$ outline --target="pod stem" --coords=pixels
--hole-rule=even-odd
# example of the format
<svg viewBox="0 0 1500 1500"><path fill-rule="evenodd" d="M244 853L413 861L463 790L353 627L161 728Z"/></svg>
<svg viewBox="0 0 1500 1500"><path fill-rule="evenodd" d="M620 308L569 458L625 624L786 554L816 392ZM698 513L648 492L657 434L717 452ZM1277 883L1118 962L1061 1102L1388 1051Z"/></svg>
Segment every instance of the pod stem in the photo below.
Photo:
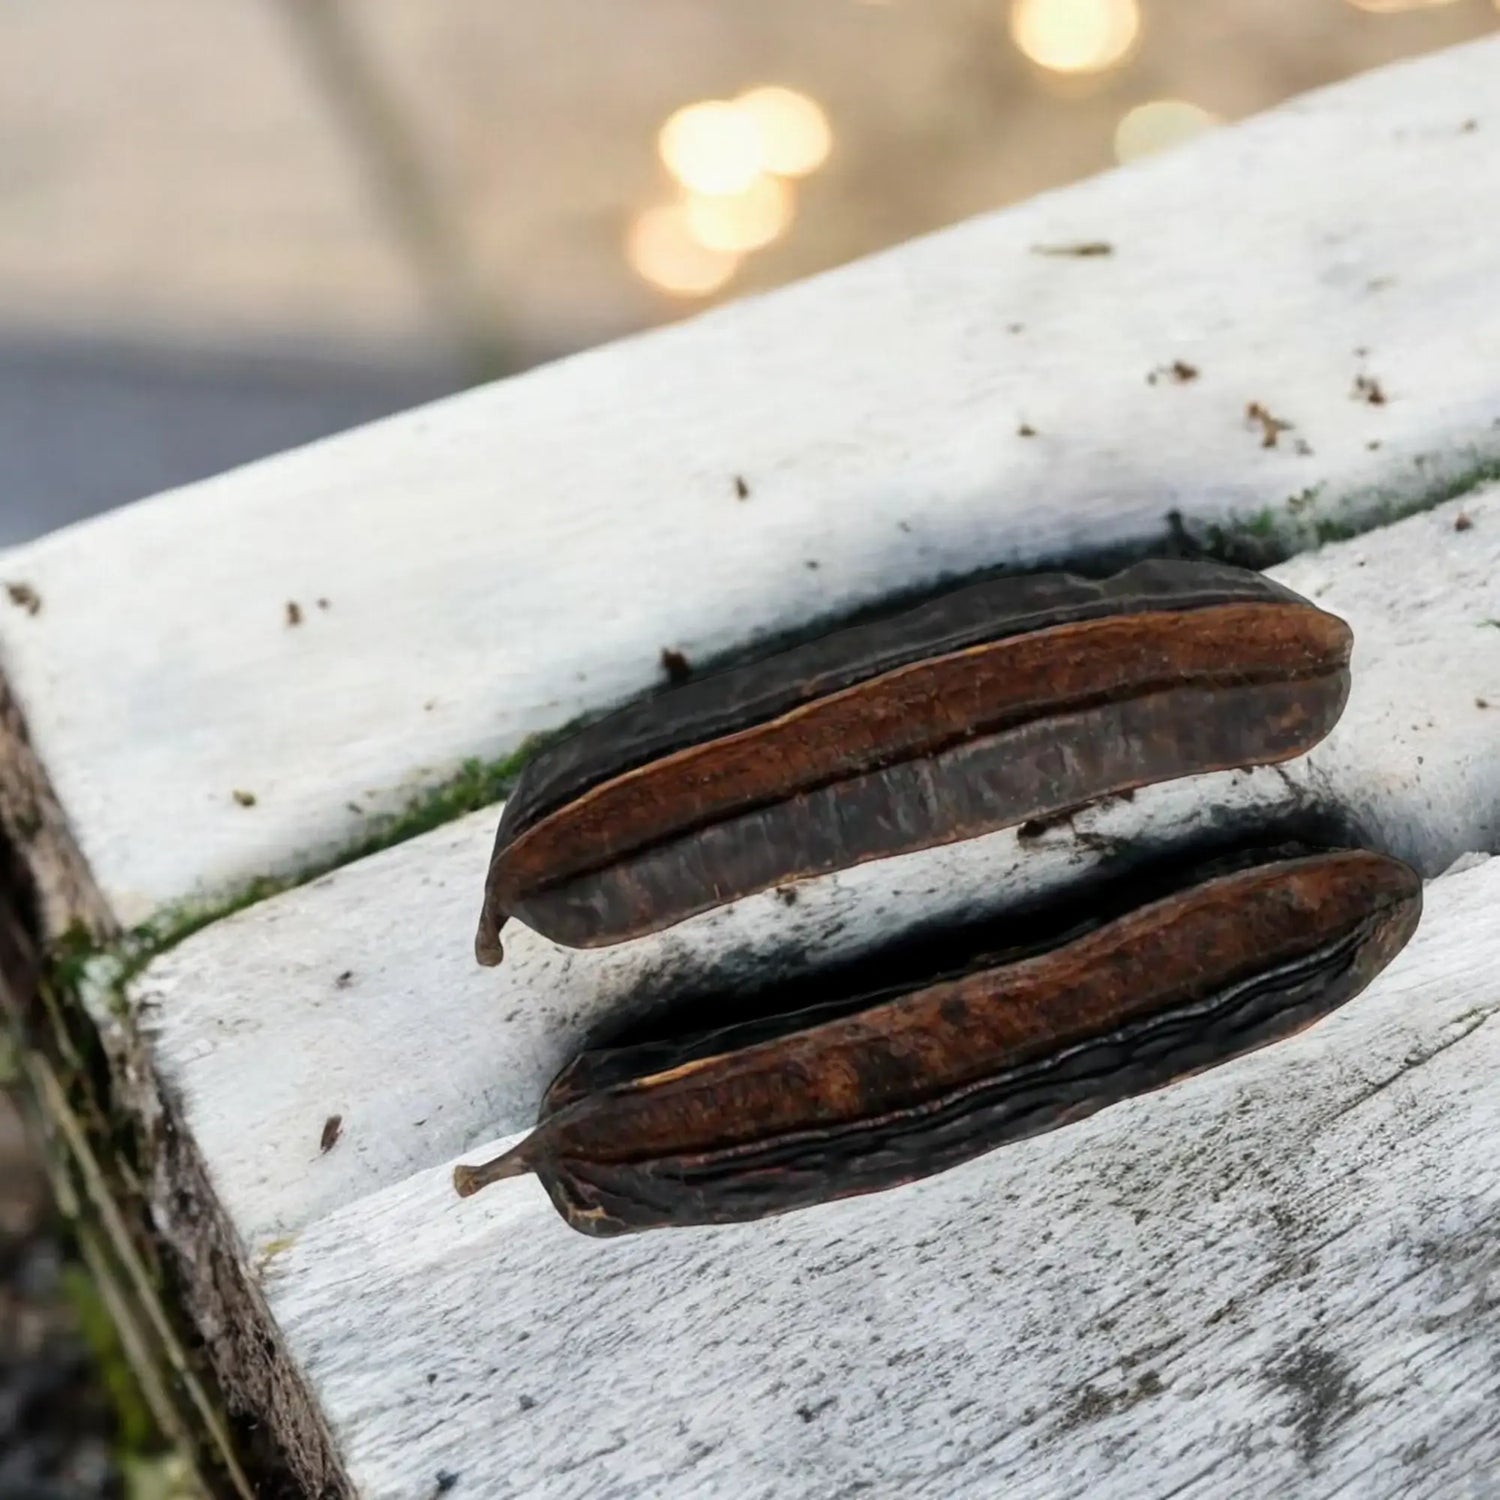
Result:
<svg viewBox="0 0 1500 1500"><path fill-rule="evenodd" d="M474 944L475 957L480 966L493 967L502 963L504 952L499 935L508 915L502 911L492 910L487 900L475 937Z"/></svg>
<svg viewBox="0 0 1500 1500"><path fill-rule="evenodd" d="M534 1170L534 1165L526 1155L529 1139L489 1161L475 1165L461 1164L455 1167L453 1174L453 1186L460 1197L467 1197L495 1182L528 1174Z"/></svg>

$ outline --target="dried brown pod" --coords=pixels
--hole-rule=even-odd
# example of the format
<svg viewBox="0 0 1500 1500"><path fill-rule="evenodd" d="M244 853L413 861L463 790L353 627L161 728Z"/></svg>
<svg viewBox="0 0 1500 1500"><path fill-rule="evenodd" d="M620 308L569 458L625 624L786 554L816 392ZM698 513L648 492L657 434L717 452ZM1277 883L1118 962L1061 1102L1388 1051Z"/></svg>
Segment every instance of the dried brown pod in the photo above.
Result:
<svg viewBox="0 0 1500 1500"><path fill-rule="evenodd" d="M497 1180L534 1171L571 1227L599 1237L653 1228L753 1220L914 1181L1289 1036L1356 996L1408 941L1420 918L1422 891L1418 874L1399 860L1362 850L1315 851L1284 846L1249 850L1155 880L1134 875L1124 896L1093 896L1087 915L1073 909L1051 924L1028 920L1024 946L1003 946L1017 928L982 923L946 948L952 968L933 969L931 949L880 989L843 993L831 985L817 1005L697 1033L584 1054L549 1089L538 1127L515 1148L486 1165L457 1167L454 1186L465 1196Z"/></svg>
<svg viewBox="0 0 1500 1500"><path fill-rule="evenodd" d="M855 864L976 836L1149 783L1225 768L1282 761L1305 752L1334 726L1347 699L1351 631L1343 621L1257 573L1208 563L1152 560L1100 581L1060 573L1001 579L952 591L922 605L827 634L772 656L701 676L599 720L546 749L528 764L502 811L474 951L484 965L501 961L501 925L513 917L563 945L588 948L630 939L755 892Z"/></svg>

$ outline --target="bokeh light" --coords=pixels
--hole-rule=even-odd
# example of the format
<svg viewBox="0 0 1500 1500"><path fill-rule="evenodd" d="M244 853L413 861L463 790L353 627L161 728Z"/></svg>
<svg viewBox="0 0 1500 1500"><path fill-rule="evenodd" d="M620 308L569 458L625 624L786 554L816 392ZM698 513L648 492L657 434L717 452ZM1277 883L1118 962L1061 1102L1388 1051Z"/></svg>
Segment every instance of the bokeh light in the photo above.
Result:
<svg viewBox="0 0 1500 1500"><path fill-rule="evenodd" d="M747 111L731 101L707 100L684 106L669 116L658 134L658 152L667 169L689 191L708 194L733 194L747 191L763 170L763 147L760 129Z"/></svg>
<svg viewBox="0 0 1500 1500"><path fill-rule="evenodd" d="M1013 0L1010 16L1011 33L1017 47L1035 64L1055 72L1072 73L1099 72L1121 62L1134 44L1140 31L1140 15L1136 0Z"/></svg>
<svg viewBox="0 0 1500 1500"><path fill-rule="evenodd" d="M762 248L777 239L790 225L794 209L794 195L789 185L774 176L764 175L743 192L731 195L689 195L683 206L688 231L699 244L711 250L740 254Z"/></svg>
<svg viewBox="0 0 1500 1500"><path fill-rule="evenodd" d="M740 258L734 253L705 246L694 235L688 221L685 203L652 206L638 214L628 229L625 247L626 259L639 277L660 290L682 297L705 297L720 289L733 277Z"/></svg>
<svg viewBox="0 0 1500 1500"><path fill-rule="evenodd" d="M743 93L734 103L754 122L760 138L761 165L764 170L785 177L805 176L821 167L828 157L832 143L832 132L825 113L815 100L795 90L779 86L765 86Z"/></svg>
<svg viewBox="0 0 1500 1500"><path fill-rule="evenodd" d="M1153 101L1132 108L1119 120L1114 137L1114 148L1117 161L1125 163L1180 144L1212 128L1219 121L1212 113L1187 101L1166 99Z"/></svg>

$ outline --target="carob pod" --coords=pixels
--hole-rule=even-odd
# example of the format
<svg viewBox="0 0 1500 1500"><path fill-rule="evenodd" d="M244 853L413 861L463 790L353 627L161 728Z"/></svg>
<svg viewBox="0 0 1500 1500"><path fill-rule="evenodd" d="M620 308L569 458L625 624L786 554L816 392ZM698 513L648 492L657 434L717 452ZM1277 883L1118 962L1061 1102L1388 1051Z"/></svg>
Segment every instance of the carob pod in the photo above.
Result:
<svg viewBox="0 0 1500 1500"><path fill-rule="evenodd" d="M605 717L545 750L529 763L502 811L474 951L484 965L501 961L500 928L512 917L567 947L596 947L633 938L774 885L1001 829L1146 784L1219 769L1283 761L1306 752L1334 726L1348 697L1351 633L1346 623L1259 574L1210 563L1147 561L1101 581L1057 573L1002 579L952 591L913 609L842 629L777 654L696 679Z"/></svg>
<svg viewBox="0 0 1500 1500"><path fill-rule="evenodd" d="M1400 951L1419 923L1421 879L1406 863L1374 852L1281 847L1246 850L1152 883L1135 874L1122 895L1090 896L1091 910L1053 925L1029 923L1026 945L1003 947L1015 924L977 923L949 950L954 966L938 974L918 963L881 991L828 995L818 1005L692 1035L586 1054L562 1072L549 1091L538 1127L514 1149L485 1165L457 1167L454 1186L465 1196L496 1180L535 1171L566 1222L583 1233L606 1236L653 1228L753 1220L922 1178L1295 1033L1351 999Z"/></svg>

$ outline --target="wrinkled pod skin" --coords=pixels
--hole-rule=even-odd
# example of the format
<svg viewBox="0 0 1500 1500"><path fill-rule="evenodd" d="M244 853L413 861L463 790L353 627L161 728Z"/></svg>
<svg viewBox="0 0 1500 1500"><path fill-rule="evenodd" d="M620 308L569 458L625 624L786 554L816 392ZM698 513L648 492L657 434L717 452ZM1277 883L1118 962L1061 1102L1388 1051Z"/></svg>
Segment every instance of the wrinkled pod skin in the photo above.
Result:
<svg viewBox="0 0 1500 1500"><path fill-rule="evenodd" d="M550 1088L538 1127L515 1148L488 1164L456 1168L455 1187L465 1196L496 1180L534 1171L568 1225L588 1235L608 1236L655 1228L749 1221L918 1180L1294 1034L1356 996L1408 941L1421 916L1419 875L1399 860L1362 850L1315 850L1291 845L1248 851L1176 873L1154 886L1133 879L1125 894L1093 904L1093 914L1023 945L995 951L993 926L969 933L952 970L871 993L831 996L812 1008L641 1045L583 1054Z"/></svg>
<svg viewBox="0 0 1500 1500"><path fill-rule="evenodd" d="M784 652L688 682L597 721L537 754L505 805L495 841L474 952L483 965L501 962L500 929L512 917L562 945L586 948L619 943L772 886L997 830L1151 783L1225 768L1275 763L1303 754L1333 728L1348 698L1351 632L1344 622L1259 574L1208 563L1151 561L1097 582L1061 573L1004 579L956 590L903 613L839 630Z"/></svg>

